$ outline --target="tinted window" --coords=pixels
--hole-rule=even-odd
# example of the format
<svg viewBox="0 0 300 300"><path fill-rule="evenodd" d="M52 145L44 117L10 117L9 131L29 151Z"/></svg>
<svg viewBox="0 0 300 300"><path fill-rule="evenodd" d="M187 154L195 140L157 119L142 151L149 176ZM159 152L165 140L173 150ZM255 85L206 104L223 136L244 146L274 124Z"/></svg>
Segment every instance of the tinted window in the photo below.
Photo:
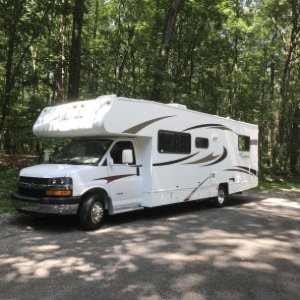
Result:
<svg viewBox="0 0 300 300"><path fill-rule="evenodd" d="M241 151L249 151L250 149L250 137L241 135L239 135L238 138L238 150Z"/></svg>
<svg viewBox="0 0 300 300"><path fill-rule="evenodd" d="M196 148L208 148L209 146L209 140L206 138L197 137L195 140L195 144Z"/></svg>
<svg viewBox="0 0 300 300"><path fill-rule="evenodd" d="M120 141L115 144L110 152L110 155L113 160L114 164L122 164L122 154L123 150L131 149L133 152L133 163L131 164L135 164L135 159L134 148L132 142L128 141Z"/></svg>
<svg viewBox="0 0 300 300"><path fill-rule="evenodd" d="M174 153L187 154L191 152L191 135L186 133L175 132L169 131L160 130L158 133L158 151L161 153Z"/></svg>

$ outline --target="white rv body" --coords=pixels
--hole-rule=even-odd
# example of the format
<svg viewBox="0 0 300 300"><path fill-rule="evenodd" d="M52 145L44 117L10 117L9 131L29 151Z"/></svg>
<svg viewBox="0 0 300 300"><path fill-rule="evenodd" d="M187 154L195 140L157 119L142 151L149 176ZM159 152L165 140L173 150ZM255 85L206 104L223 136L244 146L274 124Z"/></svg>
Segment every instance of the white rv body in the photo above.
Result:
<svg viewBox="0 0 300 300"><path fill-rule="evenodd" d="M73 179L72 196L82 199L89 191L104 190L107 196L105 206L110 214L139 209L214 197L217 196L220 185L224 186L227 194L237 193L258 186L258 126L230 119L189 110L182 105L172 104L165 104L149 101L131 99L109 95L92 100L69 103L47 108L42 111L33 128L33 132L39 137L63 137L81 139L106 139L111 140L111 144L106 153L96 166L87 166L63 164L43 164L23 169L20 173L20 177L44 178L69 177ZM132 143L135 159L134 164L122 163L115 163L110 152L116 143L121 141ZM168 140L177 150L164 150L169 149ZM243 148L239 150L239 138L244 142ZM72 212L77 212L80 202L74 206ZM27 202L24 197L18 201ZM39 202L37 211L42 208ZM32 209L27 205L28 212Z"/></svg>

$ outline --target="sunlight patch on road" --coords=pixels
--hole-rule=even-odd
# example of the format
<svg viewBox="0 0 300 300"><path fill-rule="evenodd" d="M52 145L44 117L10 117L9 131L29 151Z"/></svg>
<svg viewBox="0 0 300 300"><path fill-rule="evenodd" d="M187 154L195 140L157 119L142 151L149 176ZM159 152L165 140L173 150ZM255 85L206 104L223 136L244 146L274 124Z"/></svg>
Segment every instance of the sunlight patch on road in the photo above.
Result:
<svg viewBox="0 0 300 300"><path fill-rule="evenodd" d="M98 280L101 279L101 274L95 267L88 263L82 258L76 257L64 257L60 259L45 259L40 261L25 257L21 256L17 257L13 257L0 259L0 266L10 265L12 271L6 275L4 279L8 281L12 281L13 280L21 282L25 282L31 279L49 278L52 272L60 272L64 274L80 273L81 277L87 281L97 278Z"/></svg>
<svg viewBox="0 0 300 300"><path fill-rule="evenodd" d="M189 274L181 276L175 280L175 282L173 286L174 289L183 292L188 292L201 283L205 281L205 276L195 273L191 273L193 274Z"/></svg>
<svg viewBox="0 0 300 300"><path fill-rule="evenodd" d="M300 209L300 203L282 198L268 198L263 200L262 199L262 203L266 205L273 206L281 206L285 207L292 208Z"/></svg>
<svg viewBox="0 0 300 300"><path fill-rule="evenodd" d="M40 246L34 245L36 246L30 246L25 248L27 249L31 252L39 252L37 253L44 252L50 252L55 251L61 248L59 247L61 246L55 245L38 245Z"/></svg>

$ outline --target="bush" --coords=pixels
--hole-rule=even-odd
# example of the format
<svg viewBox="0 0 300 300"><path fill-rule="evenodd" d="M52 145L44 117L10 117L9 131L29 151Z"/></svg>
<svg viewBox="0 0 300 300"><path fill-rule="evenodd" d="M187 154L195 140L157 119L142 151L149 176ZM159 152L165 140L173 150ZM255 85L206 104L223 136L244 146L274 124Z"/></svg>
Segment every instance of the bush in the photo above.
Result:
<svg viewBox="0 0 300 300"><path fill-rule="evenodd" d="M14 209L10 201L10 193L16 189L16 184L18 179L18 175L19 171L16 169L0 169L0 213L10 212L14 211Z"/></svg>

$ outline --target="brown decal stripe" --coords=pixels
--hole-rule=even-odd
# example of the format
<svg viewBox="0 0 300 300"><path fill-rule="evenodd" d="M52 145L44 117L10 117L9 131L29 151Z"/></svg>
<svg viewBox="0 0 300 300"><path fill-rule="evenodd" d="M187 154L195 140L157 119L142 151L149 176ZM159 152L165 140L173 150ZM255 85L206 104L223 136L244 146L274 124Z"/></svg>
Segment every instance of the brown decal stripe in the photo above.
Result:
<svg viewBox="0 0 300 300"><path fill-rule="evenodd" d="M253 176L257 176L252 173L248 173L250 172L245 170L240 169L236 169L230 168L232 169L226 169L223 171L232 171L248 174L249 176L249 174Z"/></svg>
<svg viewBox="0 0 300 300"><path fill-rule="evenodd" d="M258 145L258 140L250 140L250 145Z"/></svg>
<svg viewBox="0 0 300 300"><path fill-rule="evenodd" d="M124 133L135 134L144 128L160 120L167 118L173 117L176 115L172 115L170 116L166 116L149 120L142 123L136 125L122 132Z"/></svg>
<svg viewBox="0 0 300 300"><path fill-rule="evenodd" d="M257 170L247 167L239 166L234 166L234 167L242 169L248 172L248 174L250 170L250 174L251 173L256 176L257 174Z"/></svg>
<svg viewBox="0 0 300 300"><path fill-rule="evenodd" d="M95 180L106 180L107 182L108 183L109 183L116 180L127 177L132 176L136 176L136 174L125 174L121 175L117 175L105 177L94 179Z"/></svg>
<svg viewBox="0 0 300 300"><path fill-rule="evenodd" d="M198 125L191 127L188 128L182 131L194 130L192 129L194 129L206 127L217 126L223 126L220 124L201 124L203 125Z"/></svg>
<svg viewBox="0 0 300 300"><path fill-rule="evenodd" d="M221 124L201 124L203 125L198 125L191 127L188 128L182 131L187 131L200 128L204 128L207 127L207 129L214 129L212 128L223 130L227 130L232 132L235 133L234 131L227 127Z"/></svg>
<svg viewBox="0 0 300 300"><path fill-rule="evenodd" d="M206 182L210 177L210 176L208 177L200 183L198 185L184 200L182 201L189 201L194 194L199 188L202 184Z"/></svg>
<svg viewBox="0 0 300 300"><path fill-rule="evenodd" d="M198 154L200 152L196 152L198 153L195 153L189 156L179 159L171 161L164 162L160 163L156 163L152 165L154 166L161 166L173 164L186 160Z"/></svg>
<svg viewBox="0 0 300 300"><path fill-rule="evenodd" d="M214 156L212 152L210 155L209 153L209 155L198 160L186 163L184 164L197 164L211 161L217 158L218 156L219 155Z"/></svg>
<svg viewBox="0 0 300 300"><path fill-rule="evenodd" d="M212 127L208 127L208 129L215 128L213 129L227 130L233 132L230 128L223 126L210 126Z"/></svg>
<svg viewBox="0 0 300 300"><path fill-rule="evenodd" d="M222 161L227 157L227 153L228 153L226 148L223 146L223 152L221 156L215 161L209 164L204 165L204 166L208 166L216 164Z"/></svg>

